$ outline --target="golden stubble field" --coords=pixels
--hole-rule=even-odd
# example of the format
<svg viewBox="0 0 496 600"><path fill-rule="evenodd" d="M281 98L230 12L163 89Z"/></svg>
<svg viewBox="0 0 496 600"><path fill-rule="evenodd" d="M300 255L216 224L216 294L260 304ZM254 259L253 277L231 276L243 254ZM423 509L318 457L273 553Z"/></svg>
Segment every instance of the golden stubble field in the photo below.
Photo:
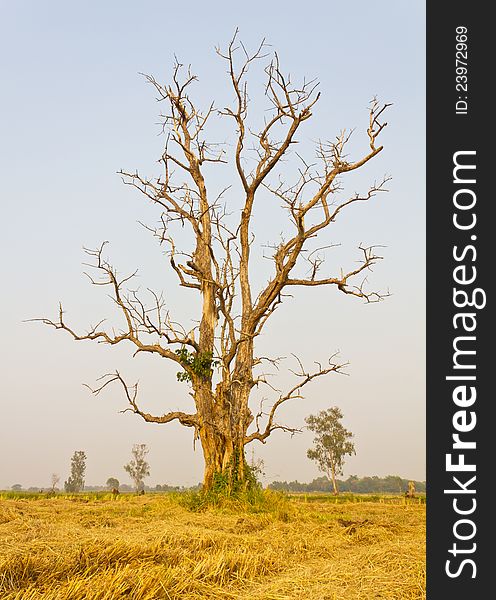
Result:
<svg viewBox="0 0 496 600"><path fill-rule="evenodd" d="M5 600L116 600L120 599L141 600L166 599L313 600L415 600L425 598L425 504L351 502L335 504L324 499L310 502L283 499L274 494L269 510L255 512L233 506L193 513L182 505L177 497L164 495L137 496L123 495L114 500L108 495L102 498L74 497L0 499L0 599Z"/></svg>

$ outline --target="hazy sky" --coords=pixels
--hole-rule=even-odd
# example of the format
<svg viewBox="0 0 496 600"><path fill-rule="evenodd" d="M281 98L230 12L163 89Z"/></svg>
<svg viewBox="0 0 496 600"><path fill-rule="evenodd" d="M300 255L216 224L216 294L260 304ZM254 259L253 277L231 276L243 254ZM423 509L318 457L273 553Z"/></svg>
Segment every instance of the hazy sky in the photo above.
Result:
<svg viewBox="0 0 496 600"><path fill-rule="evenodd" d="M253 49L264 36L278 53L284 70L296 78L319 78L322 96L307 127L299 135L302 150L312 159L312 140L333 138L343 127L356 128L353 150L366 150L367 105L373 95L392 103L382 141L386 150L363 171L346 180L350 191L364 191L375 179L391 174L390 191L366 205L352 206L324 241L342 244L330 264L354 265L359 242L384 244L383 257L370 278L373 287L392 291L390 299L370 306L330 289L301 289L276 313L259 344L264 352L287 357L294 351L308 366L338 350L343 361L349 361L348 376L331 376L306 389L306 397L284 407L284 422L301 427L306 415L337 404L344 412L344 423L355 435L357 455L346 462L345 475L395 474L414 479L425 479L425 226L425 168L424 3L393 0L342 2L271 3L252 0L245 9L231 2L177 4L163 1L38 1L1 2L0 56L3 84L0 99L0 145L2 172L2 297L0 485L49 486L52 471L67 479L71 454L79 448L87 451L87 484L103 484L110 475L128 483L123 467L135 442L150 445L151 483L193 484L202 479L202 450L192 450L192 431L177 424L149 425L130 413L118 414L126 405L118 387L96 398L81 385L117 368L131 381L140 380L143 408L152 412L191 408L186 384L175 382L175 368L152 356L131 357L132 349L74 342L66 334L22 320L42 316L56 317L57 303L63 300L68 320L80 329L116 314L103 289L90 287L84 275L82 246L93 247L109 239L108 254L122 273L140 267L140 285L164 291L171 310L188 322L195 317L192 291L176 289L161 251L138 221L153 223L159 214L136 192L123 186L117 173L120 168L157 174L161 145L158 104L153 90L138 73L148 73L165 82L170 77L174 54L200 77L193 96L204 107L216 98L218 107L231 100L223 62L215 55L214 46L226 44L237 26L244 44ZM305 455L313 437L307 432L293 438L277 431L265 446L253 444L255 455L265 461L266 480L287 479L311 480L320 473ZM256 212L257 245L276 240L282 228L270 207ZM282 367L276 384L282 388L293 382ZM211 186L223 184L223 171L212 172ZM218 142L232 135L225 125L218 130ZM252 110L256 113L257 91L254 87Z"/></svg>

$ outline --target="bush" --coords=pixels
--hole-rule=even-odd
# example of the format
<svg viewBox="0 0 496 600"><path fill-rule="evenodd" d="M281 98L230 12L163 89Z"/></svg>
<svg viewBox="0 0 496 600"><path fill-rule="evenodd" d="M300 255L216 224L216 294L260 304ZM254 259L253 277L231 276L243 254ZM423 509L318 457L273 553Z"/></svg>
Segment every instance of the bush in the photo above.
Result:
<svg viewBox="0 0 496 600"><path fill-rule="evenodd" d="M246 481L237 488L233 489L229 486L228 475L216 474L212 487L207 491L186 491L177 496L180 505L193 512L200 512L212 508L218 508L228 510L258 513L259 512L275 512L288 515L288 499L282 492L271 490L264 490L256 478L256 470L247 465Z"/></svg>

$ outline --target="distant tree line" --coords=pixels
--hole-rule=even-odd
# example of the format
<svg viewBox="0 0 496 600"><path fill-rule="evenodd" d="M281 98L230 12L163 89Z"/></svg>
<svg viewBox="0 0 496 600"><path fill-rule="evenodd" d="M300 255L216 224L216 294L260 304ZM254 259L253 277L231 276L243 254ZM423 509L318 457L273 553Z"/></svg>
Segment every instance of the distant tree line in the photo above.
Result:
<svg viewBox="0 0 496 600"><path fill-rule="evenodd" d="M360 478L352 474L347 480L337 480L341 492L348 493L378 493L401 494L408 492L408 485L410 480L395 476L389 476L382 478L375 476ZM285 482L275 481L266 486L270 489L287 492L314 492L333 493L333 484L326 476L315 478L311 483L304 483L297 481ZM201 489L201 484L189 487L164 484L158 484L154 486L144 485L145 492L181 492ZM103 491L111 489L108 485L85 485L85 491ZM14 484L11 489L15 491L21 491L38 492L41 488L35 487L24 488L19 484ZM420 494L426 492L426 482L414 481L415 491ZM126 484L119 484L118 489L122 492L131 492L136 490L133 486Z"/></svg>
<svg viewBox="0 0 496 600"><path fill-rule="evenodd" d="M360 478L355 475L352 475L345 480L337 480L338 485L341 492L356 493L379 493L402 494L408 492L408 485L410 480L391 475L382 478L377 476L365 477ZM296 481L286 482L274 481L268 485L269 489L288 492L323 492L328 493L333 492L333 486L331 480L324 476L315 479L309 483L303 483ZM426 482L414 481L415 489L417 493L422 493L426 491Z"/></svg>
<svg viewBox="0 0 496 600"><path fill-rule="evenodd" d="M117 489L121 492L135 492L136 488L131 485L119 483L117 479L112 477L107 480L106 485L84 485L84 492L97 492L112 491L113 489ZM190 486L171 485L164 483L165 484L148 485L144 485L142 489L146 492L171 492L194 491L201 489L201 483ZM15 492L19 492L23 491L32 493L47 492L52 491L53 488L34 486L25 487L20 484L13 484L10 489ZM55 488L55 491L60 491L60 488ZM109 480L113 480L111 486ZM118 485L115 485L114 481L117 481Z"/></svg>

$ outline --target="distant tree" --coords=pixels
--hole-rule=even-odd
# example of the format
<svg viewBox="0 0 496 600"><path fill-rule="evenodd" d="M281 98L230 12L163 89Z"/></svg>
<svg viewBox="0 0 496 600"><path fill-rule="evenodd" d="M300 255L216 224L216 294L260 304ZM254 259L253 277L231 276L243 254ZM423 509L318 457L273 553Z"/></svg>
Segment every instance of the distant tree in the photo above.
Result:
<svg viewBox="0 0 496 600"><path fill-rule="evenodd" d="M272 481L267 487L270 489L280 491L289 491L289 490L287 482Z"/></svg>
<svg viewBox="0 0 496 600"><path fill-rule="evenodd" d="M60 481L60 477L58 474L54 473L52 473L51 478L51 491L54 492L56 487Z"/></svg>
<svg viewBox="0 0 496 600"><path fill-rule="evenodd" d="M403 481L401 477L393 475L390 475L385 478L385 482L386 492L399 493L403 493Z"/></svg>
<svg viewBox="0 0 496 600"><path fill-rule="evenodd" d="M350 475L347 480L346 483L348 488L350 492L356 491L357 484L359 481L359 479L357 475Z"/></svg>
<svg viewBox="0 0 496 600"><path fill-rule="evenodd" d="M21 491L22 489L22 485L20 484L15 484L11 486L12 491Z"/></svg>
<svg viewBox="0 0 496 600"><path fill-rule="evenodd" d="M329 492L331 491L331 483L330 479L326 476L322 476L314 479L308 484L308 491Z"/></svg>
<svg viewBox="0 0 496 600"><path fill-rule="evenodd" d="M349 440L354 436L340 422L343 416L341 411L337 406L324 411L320 411L317 415L311 415L305 419L308 429L316 434L314 441L314 448L307 450L307 457L312 460L316 461L320 470L326 474L332 482L335 495L339 493L336 476L341 475L345 456L355 454L355 449L354 444Z"/></svg>
<svg viewBox="0 0 496 600"><path fill-rule="evenodd" d="M84 479L86 467L86 452L79 450L74 452L71 461L71 474L66 482L64 482L64 487L66 492L73 493L81 491L84 487Z"/></svg>
<svg viewBox="0 0 496 600"><path fill-rule="evenodd" d="M155 491L161 492L165 492L180 491L182 487L178 486L174 486L166 484L157 484L155 487Z"/></svg>
<svg viewBox="0 0 496 600"><path fill-rule="evenodd" d="M106 482L106 486L109 490L118 489L120 485L119 480L114 477L109 477Z"/></svg>
<svg viewBox="0 0 496 600"><path fill-rule="evenodd" d="M134 444L132 451L132 458L130 462L124 466L125 471L129 474L134 483L136 492L144 491L144 478L150 475L149 465L146 459L146 455L148 454L149 450L145 444Z"/></svg>
<svg viewBox="0 0 496 600"><path fill-rule="evenodd" d="M254 451L252 447L251 460L249 467L253 480L260 485L260 480L265 474L264 470L265 466L262 458L255 459Z"/></svg>

